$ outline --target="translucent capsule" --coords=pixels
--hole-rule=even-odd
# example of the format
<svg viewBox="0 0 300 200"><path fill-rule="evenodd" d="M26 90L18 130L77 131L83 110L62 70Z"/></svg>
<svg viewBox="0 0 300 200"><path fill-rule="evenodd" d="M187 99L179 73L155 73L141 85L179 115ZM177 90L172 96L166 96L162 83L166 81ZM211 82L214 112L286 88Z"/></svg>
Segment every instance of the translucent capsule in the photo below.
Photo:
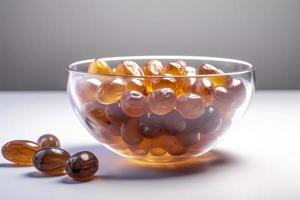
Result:
<svg viewBox="0 0 300 200"><path fill-rule="evenodd" d="M220 129L220 128L222 124L222 120L221 115L217 108L211 107L207 107L203 115L197 120L197 122L200 126L199 127L199 131L202 133L209 133L217 130Z"/></svg>
<svg viewBox="0 0 300 200"><path fill-rule="evenodd" d="M144 80L136 78L132 78L128 79L124 79L124 80L126 84L126 91L130 91L134 90L139 92L143 94L146 94L146 87L144 83Z"/></svg>
<svg viewBox="0 0 300 200"><path fill-rule="evenodd" d="M155 114L159 115L163 115L171 111L176 105L176 96L173 90L169 88L163 88L161 89L155 90L148 98L148 104L151 111Z"/></svg>
<svg viewBox="0 0 300 200"><path fill-rule="evenodd" d="M176 110L180 115L187 119L194 119L198 118L204 113L205 109L205 105L201 97L201 96L192 93L188 93L181 96L177 99Z"/></svg>
<svg viewBox="0 0 300 200"><path fill-rule="evenodd" d="M41 147L37 144L33 142L26 140L15 140L7 143L1 148L1 152L4 158L12 162L17 165L23 166L27 166L32 165L32 159L34 155L40 148Z"/></svg>
<svg viewBox="0 0 300 200"><path fill-rule="evenodd" d="M142 70L137 63L136 63L132 61L122 61L115 69L115 74L117 75L121 75L138 76L143 76L144 74Z"/></svg>
<svg viewBox="0 0 300 200"><path fill-rule="evenodd" d="M165 74L165 76L164 77L150 78L149 77L150 82L147 86L147 91L150 93L158 89L165 88L169 88L173 90L176 94L182 92L183 82L183 78L175 78L173 77L169 74Z"/></svg>
<svg viewBox="0 0 300 200"><path fill-rule="evenodd" d="M130 145L136 145L142 142L143 141L143 137L141 135L139 131L139 126L138 119L136 119L132 118L134 119L130 119L127 121L122 123L121 128L121 136L124 142L125 142Z"/></svg>
<svg viewBox="0 0 300 200"><path fill-rule="evenodd" d="M96 139L97 139L101 142L105 144L111 144L109 145L115 144L119 144L121 141L120 136L113 135L111 131L112 128L111 123L108 127L108 128L99 128L99 129L94 131L94 132ZM108 129L109 127L111 129Z"/></svg>
<svg viewBox="0 0 300 200"><path fill-rule="evenodd" d="M156 115L152 113L147 113L139 119L139 128L141 135L147 138L152 138L158 136L161 130L161 126L163 122L164 117L160 115Z"/></svg>
<svg viewBox="0 0 300 200"><path fill-rule="evenodd" d="M188 134L184 133L180 133L182 134L177 135L178 139L183 143L185 147L188 147L199 144L200 140L200 133L190 133Z"/></svg>
<svg viewBox="0 0 300 200"><path fill-rule="evenodd" d="M143 71L145 75L158 75L162 74L163 66L161 62L157 60L151 60L145 64L143 68Z"/></svg>
<svg viewBox="0 0 300 200"><path fill-rule="evenodd" d="M110 123L107 127L107 131L109 132L109 134L116 136L120 136L121 134L121 124L119 123L114 122Z"/></svg>
<svg viewBox="0 0 300 200"><path fill-rule="evenodd" d="M88 120L96 126L105 126L110 123L110 121L107 117L105 113L105 105L102 104L96 101L92 101L85 103L82 108L82 111Z"/></svg>
<svg viewBox="0 0 300 200"><path fill-rule="evenodd" d="M109 65L104 61L101 59L96 59L92 62L91 62L88 68L88 72L90 73L99 74L112 74L113 72Z"/></svg>
<svg viewBox="0 0 300 200"><path fill-rule="evenodd" d="M213 104L214 100L213 92L214 88L212 82L209 80L205 78L200 78L195 81L195 82L192 89L193 93L197 94L202 97L203 101L206 106L209 106Z"/></svg>
<svg viewBox="0 0 300 200"><path fill-rule="evenodd" d="M97 157L92 153L87 151L83 151L75 154L70 157L67 162L66 167L66 173L72 178L77 181L87 181L93 178L94 174L98 171L99 163Z"/></svg>
<svg viewBox="0 0 300 200"><path fill-rule="evenodd" d="M234 98L233 97L230 93L229 90L224 87L218 87L214 88L214 105L224 113L224 115L228 115L225 113L229 113L233 110L232 107L234 102Z"/></svg>
<svg viewBox="0 0 300 200"><path fill-rule="evenodd" d="M76 82L76 86L75 91L76 89L76 93L81 103L82 103L97 99L96 98L97 90L101 83L99 80L93 79L81 79Z"/></svg>
<svg viewBox="0 0 300 200"><path fill-rule="evenodd" d="M138 91L137 91L134 90L123 93L123 94L120 101L120 106L124 113L131 117L139 117L144 115L148 110L148 106L146 97Z"/></svg>
<svg viewBox="0 0 300 200"><path fill-rule="evenodd" d="M211 76L206 78L208 79L212 82L214 86L219 87L217 86L227 87L231 85L232 81L232 80L231 76L225 75L225 73L221 70L209 64L202 65L199 69L198 73L201 75L216 74L216 76Z"/></svg>
<svg viewBox="0 0 300 200"><path fill-rule="evenodd" d="M65 169L66 163L70 156L68 152L62 149L58 148L45 148L40 150L34 155L33 160L33 164L36 169L46 174L53 175L60 175L64 173Z"/></svg>
<svg viewBox="0 0 300 200"><path fill-rule="evenodd" d="M138 155L144 155L148 153L150 149L151 145L152 144L150 139L144 138L142 142L136 145L129 145L129 148L133 154Z"/></svg>
<svg viewBox="0 0 300 200"><path fill-rule="evenodd" d="M177 112L173 110L174 111L172 111L168 113L164 116L163 126L162 126L166 133L170 135L176 135L181 133L186 127L186 123L184 118L180 116Z"/></svg>
<svg viewBox="0 0 300 200"><path fill-rule="evenodd" d="M117 102L116 103L108 105L105 108L105 114L108 119L113 122L121 123L128 120L129 117L125 114L121 108L120 104L121 103Z"/></svg>
<svg viewBox="0 0 300 200"><path fill-rule="evenodd" d="M162 69L162 74L180 75L184 75L185 73L185 71L184 66L183 66L180 64L176 62L171 62L173 63L170 63L164 66L163 71Z"/></svg>
<svg viewBox="0 0 300 200"><path fill-rule="evenodd" d="M150 151L151 155L156 156L161 156L167 153L166 149L165 148L165 135L166 134L162 133L157 137L153 138L152 141L151 149Z"/></svg>
<svg viewBox="0 0 300 200"><path fill-rule="evenodd" d="M113 79L109 80L106 80L99 88L97 92L97 97L96 95L97 101L98 101L103 104L108 105L116 102L119 101L122 95L126 88L125 82L121 79Z"/></svg>
<svg viewBox="0 0 300 200"><path fill-rule="evenodd" d="M195 68L190 66L187 66L183 69L185 69L185 72L187 76L188 77L182 78L183 82L183 92L186 93L192 93L193 91L193 86L197 79L194 77L192 76L196 76L196 70Z"/></svg>
<svg viewBox="0 0 300 200"><path fill-rule="evenodd" d="M44 148L49 147L60 147L60 143L59 139L55 136L51 134L45 134L41 136L40 136L37 141L37 143L38 143L40 147Z"/></svg>
<svg viewBox="0 0 300 200"><path fill-rule="evenodd" d="M183 142L177 137L175 136L166 135L164 139L164 144L165 148L169 154L174 156L183 155L186 151L186 149Z"/></svg>

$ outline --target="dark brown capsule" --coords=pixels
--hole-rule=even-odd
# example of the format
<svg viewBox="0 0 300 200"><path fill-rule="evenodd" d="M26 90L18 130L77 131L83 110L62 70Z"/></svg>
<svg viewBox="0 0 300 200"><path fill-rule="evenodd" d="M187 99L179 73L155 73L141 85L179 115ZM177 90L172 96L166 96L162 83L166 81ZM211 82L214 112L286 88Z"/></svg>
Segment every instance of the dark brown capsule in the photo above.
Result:
<svg viewBox="0 0 300 200"><path fill-rule="evenodd" d="M99 166L97 157L92 153L87 151L83 151L75 154L70 157L67 162L66 169L66 173L75 180L80 181L87 181L93 178L94 175L97 171Z"/></svg>
<svg viewBox="0 0 300 200"><path fill-rule="evenodd" d="M46 134L44 135L43 135L38 138L37 142L40 146L40 147L44 148L51 147L60 147L60 143L59 139L55 136L51 134Z"/></svg>
<svg viewBox="0 0 300 200"><path fill-rule="evenodd" d="M7 143L2 147L1 151L4 158L16 164L17 165L24 166L28 166L32 165L32 160L34 155L40 148L40 146L38 144L31 141L25 140L15 140Z"/></svg>
<svg viewBox="0 0 300 200"><path fill-rule="evenodd" d="M46 174L53 175L60 175L64 173L67 160L69 159L70 155L68 152L62 149L58 148L46 148L39 150L34 156L33 160L33 164L36 169Z"/></svg>

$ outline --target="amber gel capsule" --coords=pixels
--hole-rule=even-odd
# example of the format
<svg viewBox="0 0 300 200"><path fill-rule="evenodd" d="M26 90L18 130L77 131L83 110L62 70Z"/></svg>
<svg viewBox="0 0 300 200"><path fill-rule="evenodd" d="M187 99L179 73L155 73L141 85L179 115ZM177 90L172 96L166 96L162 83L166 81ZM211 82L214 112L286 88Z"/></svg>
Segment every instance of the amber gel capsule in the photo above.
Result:
<svg viewBox="0 0 300 200"><path fill-rule="evenodd" d="M34 155L40 148L40 146L38 144L31 141L25 140L15 140L7 143L2 147L1 151L4 158L16 164L17 165L29 166L32 165L32 160Z"/></svg>
<svg viewBox="0 0 300 200"><path fill-rule="evenodd" d="M95 59L94 61L90 63L88 70L89 73L102 74L112 74L113 72L109 65L103 60L99 59Z"/></svg>
<svg viewBox="0 0 300 200"><path fill-rule="evenodd" d="M87 181L93 178L94 174L97 172L99 164L98 161L97 157L92 153L88 151L83 151L75 154L70 157L67 162L66 169L66 173L75 180L80 181Z"/></svg>
<svg viewBox="0 0 300 200"><path fill-rule="evenodd" d="M59 175L64 173L66 164L67 161L70 156L68 152L62 149L58 148L46 148L39 150L34 156L33 160L33 164L36 169L46 174L53 175Z"/></svg>
<svg viewBox="0 0 300 200"><path fill-rule="evenodd" d="M164 115L171 111L176 105L176 96L173 90L169 88L164 88L156 90L150 95L149 94L148 101L149 107L152 112L157 115Z"/></svg>
<svg viewBox="0 0 300 200"><path fill-rule="evenodd" d="M60 143L59 139L55 136L51 134L46 134L41 136L40 136L37 141L37 142L40 146L40 147L44 148L49 147L60 147Z"/></svg>

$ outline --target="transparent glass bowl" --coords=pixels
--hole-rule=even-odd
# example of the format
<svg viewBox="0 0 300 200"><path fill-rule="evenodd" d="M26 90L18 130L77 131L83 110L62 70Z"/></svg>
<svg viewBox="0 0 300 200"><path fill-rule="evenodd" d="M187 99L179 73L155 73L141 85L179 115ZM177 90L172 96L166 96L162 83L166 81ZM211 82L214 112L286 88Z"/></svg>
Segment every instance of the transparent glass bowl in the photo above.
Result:
<svg viewBox="0 0 300 200"><path fill-rule="evenodd" d="M164 64L180 60L197 69L204 64L210 64L222 70L225 74L193 75L187 75L167 77L172 79L171 84L162 82L166 76L128 76L96 74L88 73L88 66L94 59L80 61L72 64L67 68L68 73L67 90L72 106L81 122L94 137L107 148L119 155L144 161L161 163L179 161L202 155L212 149L225 134L230 126L239 120L247 108L255 89L255 80L254 67L247 62L230 59L207 57L185 56L135 56L131 57L121 57L101 58L113 68L122 61L127 60L136 62L142 67L147 61L155 59L160 61ZM135 89L131 84L137 81L145 88L142 104L138 102L128 105L125 98L106 105L99 103L98 99L106 98L110 91L100 93L99 89L106 83L115 81L125 83L125 92L130 93ZM159 109L167 105L159 98L155 99L154 91L160 88L172 88L176 94L176 103L168 113L153 113L153 106ZM130 110L130 105L139 108L143 105L148 110L142 115L128 116L124 110ZM193 101L194 93L202 98L202 105L197 104L197 99ZM221 86L223 80L229 80L229 84ZM206 86L205 79L214 84ZM121 90L112 88L112 92ZM203 83L206 87L203 91Z"/></svg>

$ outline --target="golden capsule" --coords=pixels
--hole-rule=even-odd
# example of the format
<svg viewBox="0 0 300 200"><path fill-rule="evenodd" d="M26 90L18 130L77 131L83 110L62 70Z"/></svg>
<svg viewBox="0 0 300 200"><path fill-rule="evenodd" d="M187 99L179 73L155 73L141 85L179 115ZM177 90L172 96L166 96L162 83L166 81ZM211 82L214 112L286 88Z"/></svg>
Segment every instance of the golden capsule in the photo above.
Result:
<svg viewBox="0 0 300 200"><path fill-rule="evenodd" d="M145 64L143 68L143 71L145 75L160 75L162 74L163 66L161 62L157 60L151 60Z"/></svg>
<svg viewBox="0 0 300 200"><path fill-rule="evenodd" d="M133 154L138 155L144 155L148 153L150 149L151 145L151 140L146 138L144 138L142 142L138 144L134 145L129 145L129 148Z"/></svg>
<svg viewBox="0 0 300 200"><path fill-rule="evenodd" d="M98 101L99 102L106 105L112 104L120 100L121 97L126 88L125 82L121 79L117 78L117 79L106 80L106 81L102 83L97 92L96 98Z"/></svg>
<svg viewBox="0 0 300 200"><path fill-rule="evenodd" d="M90 73L99 74L112 74L113 72L109 65L104 61L101 59L96 59L92 62L91 62L88 68L88 72Z"/></svg>
<svg viewBox="0 0 300 200"><path fill-rule="evenodd" d="M217 86L227 87L231 85L232 81L232 80L231 76L225 75L225 74L222 70L215 67L209 64L202 65L199 69L198 73L201 75L210 75L214 74L217 76L210 76L206 78L208 79L212 82L214 86L219 87Z"/></svg>
<svg viewBox="0 0 300 200"><path fill-rule="evenodd" d="M184 75L185 74L185 70L183 66L180 64L176 62L171 62L173 63L170 63L164 66L163 71L162 69L162 74L180 75Z"/></svg>
<svg viewBox="0 0 300 200"><path fill-rule="evenodd" d="M133 61L122 61L115 69L115 74L117 75L121 75L138 76L143 76L144 74L142 70L139 66L138 64Z"/></svg>
<svg viewBox="0 0 300 200"><path fill-rule="evenodd" d="M209 79L205 78L198 78L195 82L192 88L192 92L202 97L203 101L204 102L206 106L208 106L212 105L214 101L214 97L213 93L214 89L212 82Z"/></svg>
<svg viewBox="0 0 300 200"><path fill-rule="evenodd" d="M146 91L146 87L144 83L144 80L142 79L135 78L131 78L129 79L124 79L124 80L126 84L126 91L129 91L134 90L139 92L143 94L144 94L148 93Z"/></svg>
<svg viewBox="0 0 300 200"><path fill-rule="evenodd" d="M32 160L34 155L40 148L40 146L38 144L31 141L25 140L15 140L7 143L2 147L1 151L4 158L12 162L17 165L24 166L28 166L32 165Z"/></svg>

